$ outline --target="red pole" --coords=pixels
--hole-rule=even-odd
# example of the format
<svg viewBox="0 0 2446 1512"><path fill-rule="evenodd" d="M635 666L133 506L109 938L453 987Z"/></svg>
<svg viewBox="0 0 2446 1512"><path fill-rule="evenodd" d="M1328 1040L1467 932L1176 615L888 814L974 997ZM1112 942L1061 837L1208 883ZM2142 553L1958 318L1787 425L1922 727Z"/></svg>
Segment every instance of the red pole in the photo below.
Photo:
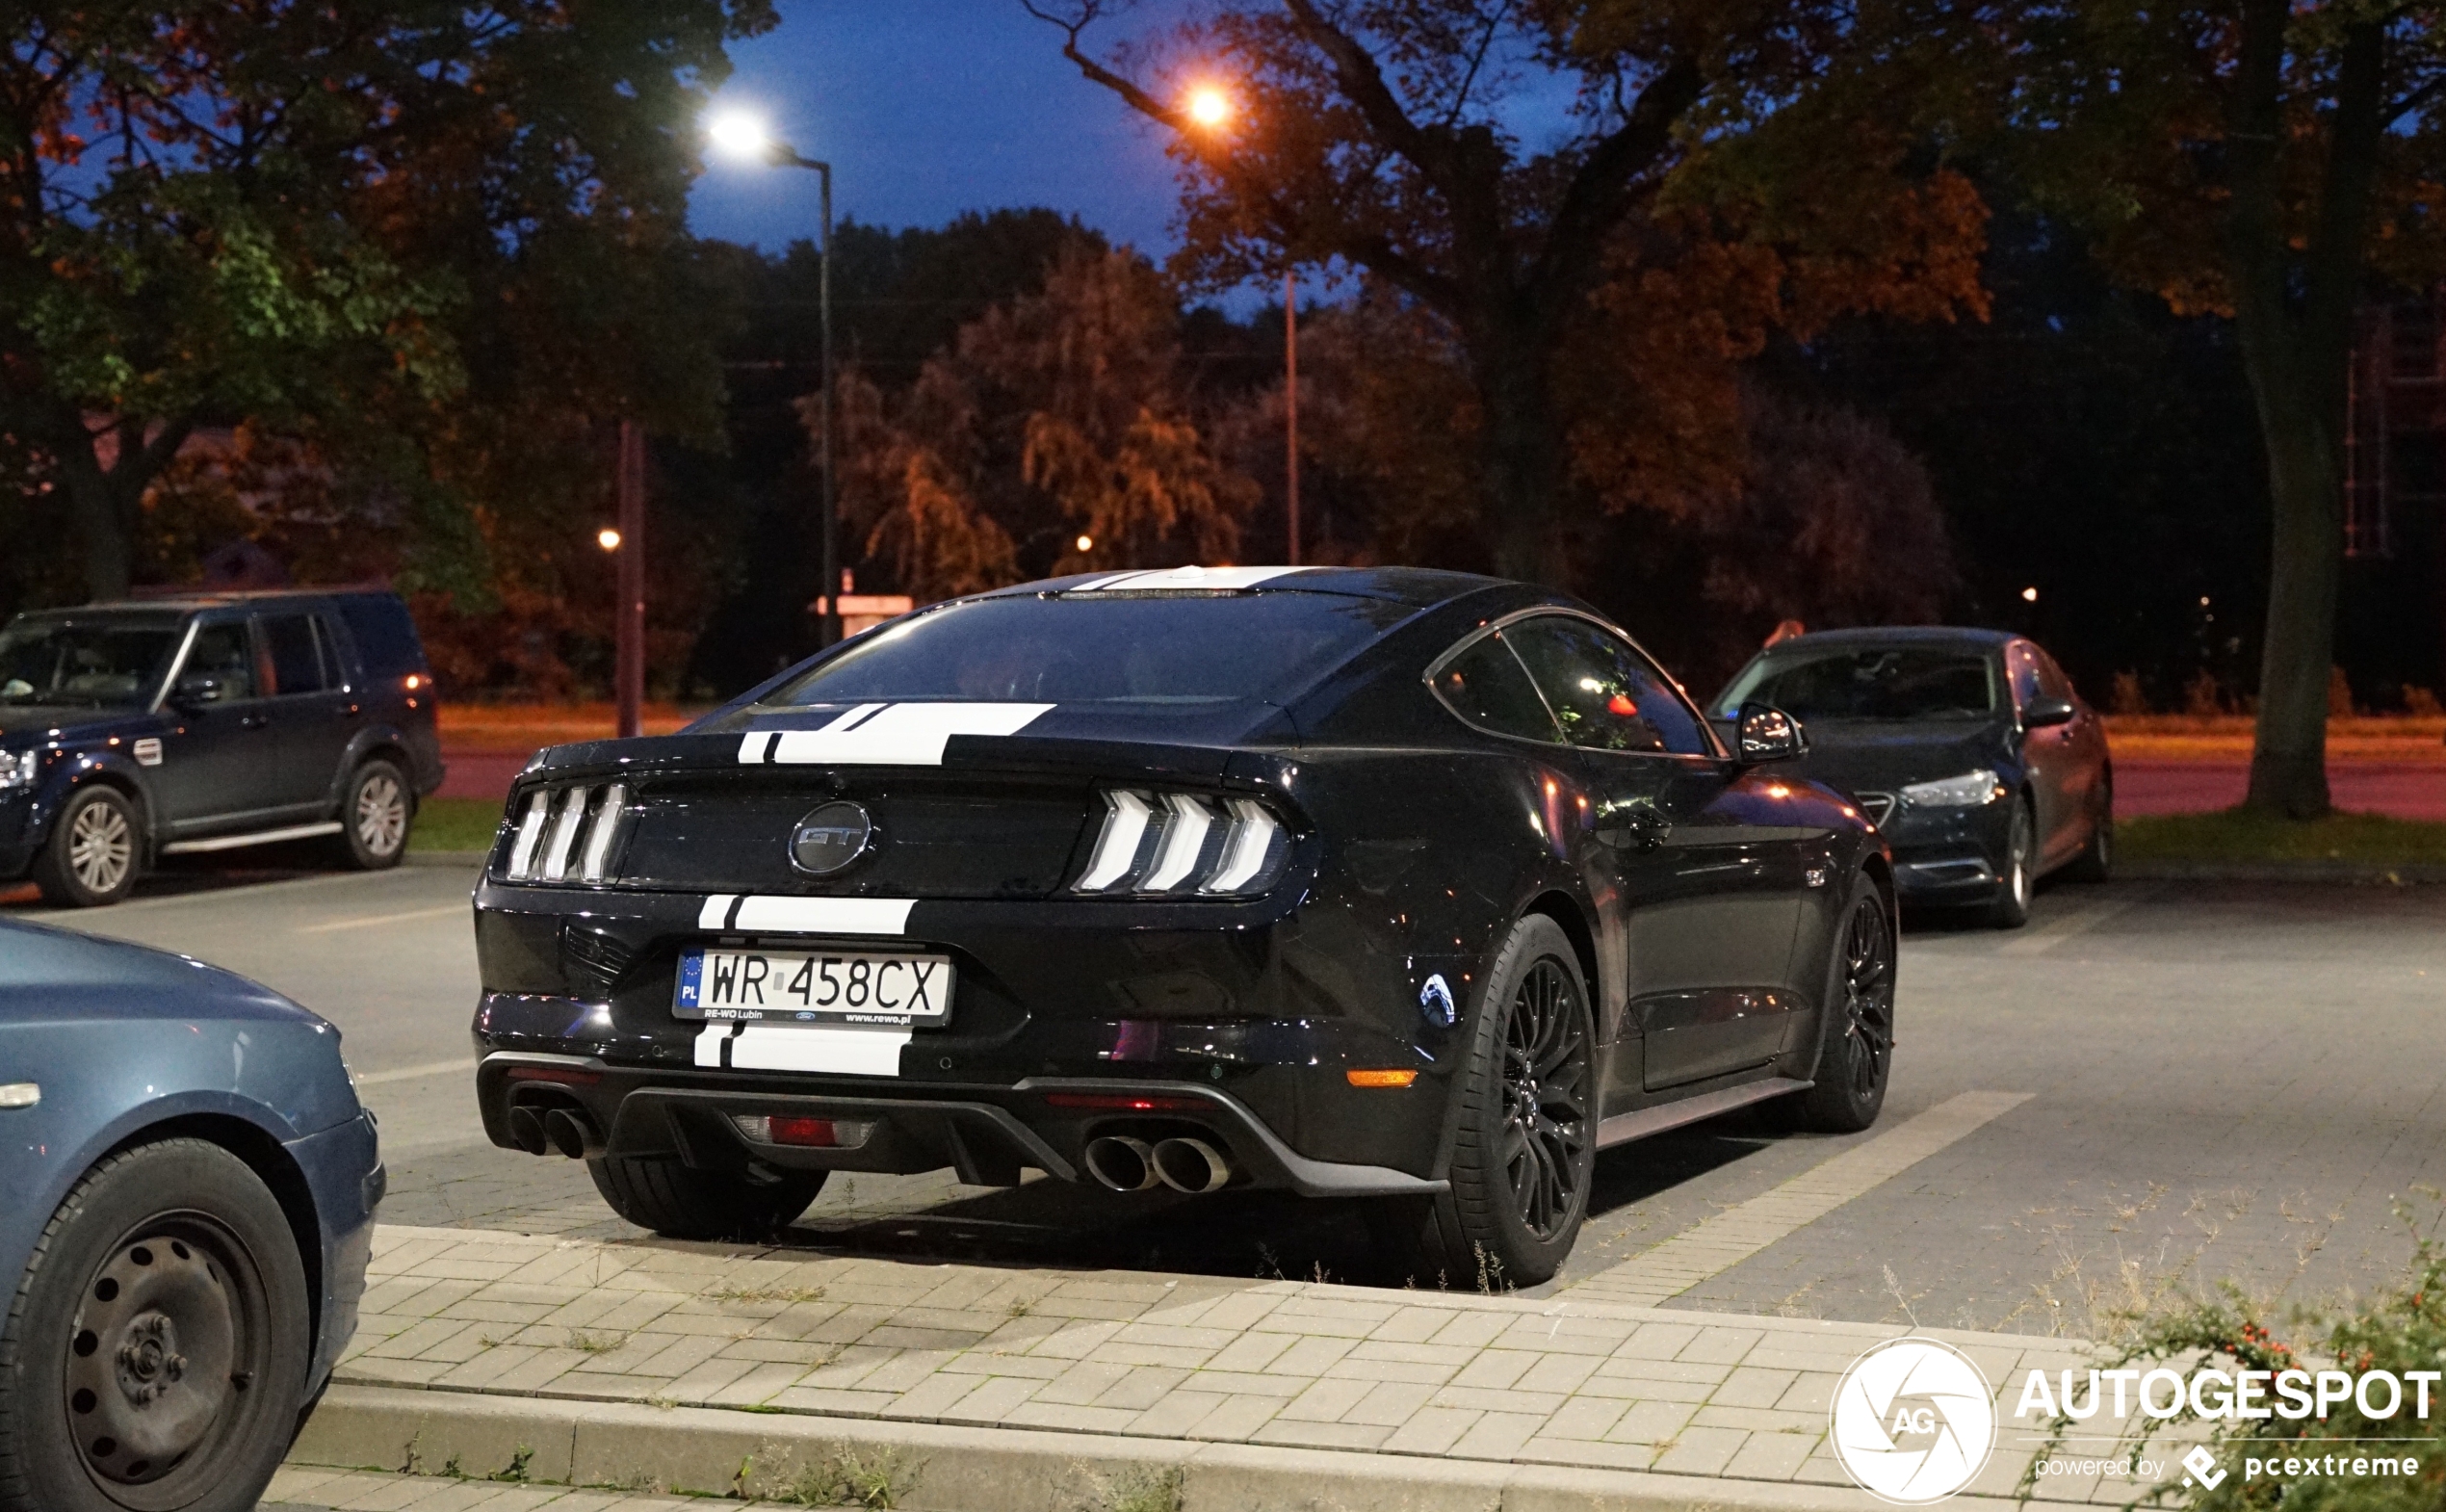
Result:
<svg viewBox="0 0 2446 1512"><path fill-rule="evenodd" d="M1301 560L1297 401L1298 382L1295 271L1287 267L1285 277L1286 315L1287 504L1288 565L1298 566Z"/></svg>
<svg viewBox="0 0 2446 1512"><path fill-rule="evenodd" d="M644 579L642 552L644 522L644 447L641 430L626 419L620 423L617 478L617 526L621 542L616 550L616 691L619 735L624 738L641 735L644 670Z"/></svg>

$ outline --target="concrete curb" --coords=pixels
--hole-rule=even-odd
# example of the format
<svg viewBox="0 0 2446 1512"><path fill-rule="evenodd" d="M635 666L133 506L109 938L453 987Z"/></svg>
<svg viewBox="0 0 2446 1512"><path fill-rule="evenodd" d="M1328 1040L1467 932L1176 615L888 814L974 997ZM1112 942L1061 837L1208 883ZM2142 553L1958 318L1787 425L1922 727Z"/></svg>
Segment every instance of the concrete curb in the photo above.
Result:
<svg viewBox="0 0 2446 1512"><path fill-rule="evenodd" d="M2350 861L2197 862L2120 860L2115 867L2117 879L2230 882L2292 882L2368 886L2391 886L2446 883L2446 866L2433 863L2387 865Z"/></svg>
<svg viewBox="0 0 2446 1512"><path fill-rule="evenodd" d="M910 1512L1065 1512L1128 1503L1168 1505L1182 1512L1868 1512L1883 1505L1855 1488L1223 1443L1207 1443L1039 1430L969 1428L920 1422L334 1385L290 1451L291 1463L486 1478L513 1467L533 1482L747 1496L786 1494L811 1480L838 1485L855 1474L889 1478L894 1504ZM2005 1508L2006 1498L1960 1497L1970 1507Z"/></svg>

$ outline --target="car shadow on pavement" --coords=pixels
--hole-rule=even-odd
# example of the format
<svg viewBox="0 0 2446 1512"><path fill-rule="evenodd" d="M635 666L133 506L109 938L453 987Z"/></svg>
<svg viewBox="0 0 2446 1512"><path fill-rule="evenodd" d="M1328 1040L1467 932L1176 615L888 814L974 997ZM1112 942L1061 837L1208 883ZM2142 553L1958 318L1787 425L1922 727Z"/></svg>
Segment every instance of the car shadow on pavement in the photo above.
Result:
<svg viewBox="0 0 2446 1512"><path fill-rule="evenodd" d="M241 862L224 855L201 854L159 857L137 882L129 901L222 891L322 874L356 875L328 859L322 846L310 840L247 847ZM49 909L32 883L0 883L0 909ZM109 908L94 911L97 918L108 917Z"/></svg>

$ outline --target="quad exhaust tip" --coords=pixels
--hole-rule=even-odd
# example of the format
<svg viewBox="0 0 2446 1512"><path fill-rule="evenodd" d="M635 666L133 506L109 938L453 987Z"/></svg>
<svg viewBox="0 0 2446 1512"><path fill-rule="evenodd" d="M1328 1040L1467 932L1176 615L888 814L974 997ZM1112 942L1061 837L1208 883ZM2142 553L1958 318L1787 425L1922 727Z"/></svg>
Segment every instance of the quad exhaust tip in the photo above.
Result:
<svg viewBox="0 0 2446 1512"><path fill-rule="evenodd" d="M1154 1145L1153 1161L1157 1174L1165 1185L1184 1193L1206 1193L1220 1189L1231 1182L1234 1172L1228 1158L1202 1138L1169 1136Z"/></svg>
<svg viewBox="0 0 2446 1512"><path fill-rule="evenodd" d="M1115 1191L1148 1191L1161 1185L1184 1193L1196 1194L1216 1191L1230 1183L1236 1173L1227 1156L1204 1139L1184 1136L1167 1137L1153 1144L1128 1135L1103 1135L1089 1141L1083 1154L1088 1172L1099 1185Z"/></svg>
<svg viewBox="0 0 2446 1512"><path fill-rule="evenodd" d="M541 1113L533 1107L512 1107L507 1113L507 1133L513 1145L524 1152L537 1156L545 1155L550 1147Z"/></svg>
<svg viewBox="0 0 2446 1512"><path fill-rule="evenodd" d="M590 1122L585 1114L566 1108L555 1108L544 1115L542 1122L543 1131L549 1144L561 1155L574 1160L585 1158L599 1144Z"/></svg>

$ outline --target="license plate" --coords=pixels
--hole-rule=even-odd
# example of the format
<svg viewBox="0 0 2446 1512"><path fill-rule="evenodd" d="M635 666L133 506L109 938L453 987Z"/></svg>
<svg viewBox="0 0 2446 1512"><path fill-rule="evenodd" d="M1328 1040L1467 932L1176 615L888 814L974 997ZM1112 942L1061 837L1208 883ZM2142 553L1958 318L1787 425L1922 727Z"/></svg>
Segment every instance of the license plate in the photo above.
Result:
<svg viewBox="0 0 2446 1512"><path fill-rule="evenodd" d="M949 1020L953 979L952 962L940 956L847 952L748 951L705 949L683 953L673 1013L683 1019L790 1025L940 1026Z"/></svg>

